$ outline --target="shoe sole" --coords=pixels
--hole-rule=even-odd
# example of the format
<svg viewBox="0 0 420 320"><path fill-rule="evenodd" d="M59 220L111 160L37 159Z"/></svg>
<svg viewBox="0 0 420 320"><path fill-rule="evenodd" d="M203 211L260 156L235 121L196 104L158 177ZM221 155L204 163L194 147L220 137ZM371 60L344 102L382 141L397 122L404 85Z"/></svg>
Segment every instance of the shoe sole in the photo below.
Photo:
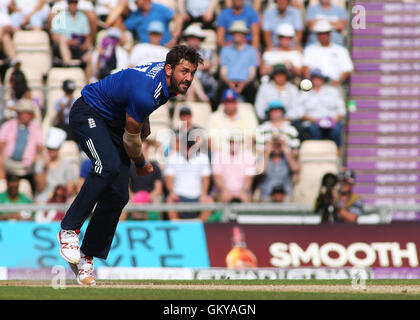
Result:
<svg viewBox="0 0 420 320"><path fill-rule="evenodd" d="M75 274L76 278L78 284L84 286L96 286L96 280L92 276L88 277L83 280L81 280L78 274L78 270L77 265L67 262L70 268L73 272Z"/></svg>
<svg viewBox="0 0 420 320"><path fill-rule="evenodd" d="M74 264L77 265L80 261L80 257L79 260L72 260L65 256L61 249L61 245L60 234L59 232L57 235L57 240L59 244L59 250L60 254L63 258L64 259L70 264Z"/></svg>

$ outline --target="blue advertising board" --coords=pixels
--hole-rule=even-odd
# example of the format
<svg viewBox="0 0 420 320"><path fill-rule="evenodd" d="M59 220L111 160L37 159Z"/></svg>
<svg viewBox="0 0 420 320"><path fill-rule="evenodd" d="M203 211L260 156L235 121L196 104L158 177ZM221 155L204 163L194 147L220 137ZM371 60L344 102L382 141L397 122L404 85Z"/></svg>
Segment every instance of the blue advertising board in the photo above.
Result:
<svg viewBox="0 0 420 320"><path fill-rule="evenodd" d="M119 223L107 260L95 259L95 266L121 267L210 267L204 227L201 222L140 221L128 221ZM52 267L58 265L66 266L64 259L60 256L57 239L57 234L60 229L59 223L11 222L0 222L0 266L15 268L31 268ZM87 222L80 234L82 240Z"/></svg>

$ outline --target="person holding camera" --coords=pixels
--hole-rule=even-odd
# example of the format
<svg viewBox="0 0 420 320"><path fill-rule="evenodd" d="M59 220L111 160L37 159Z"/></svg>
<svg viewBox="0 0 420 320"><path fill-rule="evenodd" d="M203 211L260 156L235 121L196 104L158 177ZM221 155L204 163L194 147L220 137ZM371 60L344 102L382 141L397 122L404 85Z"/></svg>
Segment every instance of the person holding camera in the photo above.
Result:
<svg viewBox="0 0 420 320"><path fill-rule="evenodd" d="M292 195L293 183L293 175L298 173L299 169L299 163L293 155L287 143L277 135L273 135L272 139L267 142L266 145L264 155L264 168L260 177L260 182L259 186L260 190L260 201L271 201L271 196L275 186L282 185L286 194L288 199L290 199Z"/></svg>
<svg viewBox="0 0 420 320"><path fill-rule="evenodd" d="M340 223L345 222L352 223L356 223L358 218L363 212L363 201L361 196L353 192L353 188L355 184L355 173L351 170L345 170L337 176L331 173L325 174L323 178L320 193L315 204L315 212L322 214L321 223Z"/></svg>

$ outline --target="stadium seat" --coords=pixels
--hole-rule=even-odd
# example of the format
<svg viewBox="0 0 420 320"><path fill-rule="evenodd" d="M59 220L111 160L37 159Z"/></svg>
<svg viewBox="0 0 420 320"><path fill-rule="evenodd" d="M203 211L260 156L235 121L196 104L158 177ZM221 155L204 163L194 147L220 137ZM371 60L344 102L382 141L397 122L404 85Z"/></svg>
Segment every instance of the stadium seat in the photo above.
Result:
<svg viewBox="0 0 420 320"><path fill-rule="evenodd" d="M84 72L82 68L70 67L72 68L51 68L48 73L47 80L47 89L54 88L61 88L64 80L68 79L72 79L76 83L76 87L81 88L87 83L86 77Z"/></svg>
<svg viewBox="0 0 420 320"><path fill-rule="evenodd" d="M192 113L192 124L202 128L206 128L208 120L211 113L211 107L209 103L203 102L178 102L175 107L172 124L173 128L176 129L179 127L179 112L182 106L187 105L191 109Z"/></svg>
<svg viewBox="0 0 420 320"><path fill-rule="evenodd" d="M302 142L299 152L300 171L298 180L294 187L293 194L293 201L297 203L308 204L313 204L318 194L320 187L322 178L324 174L330 172L336 174L338 173L338 162L337 146L333 141L327 140L306 140Z"/></svg>
<svg viewBox="0 0 420 320"><path fill-rule="evenodd" d="M168 126L170 126L170 116L169 111L170 103L166 103L158 108L150 114L149 119L150 123L153 124L158 124Z"/></svg>
<svg viewBox="0 0 420 320"><path fill-rule="evenodd" d="M50 42L48 33L46 31L36 30L27 30L29 31L21 30L17 30L13 36L13 43L17 51L24 49L30 49L45 50L50 51Z"/></svg>
<svg viewBox="0 0 420 320"><path fill-rule="evenodd" d="M33 197L32 188L30 183L29 180L25 179L20 179L19 187L18 192L19 192L27 196L28 198L33 199ZM0 182L0 193L7 191L7 180L5 179L1 179Z"/></svg>

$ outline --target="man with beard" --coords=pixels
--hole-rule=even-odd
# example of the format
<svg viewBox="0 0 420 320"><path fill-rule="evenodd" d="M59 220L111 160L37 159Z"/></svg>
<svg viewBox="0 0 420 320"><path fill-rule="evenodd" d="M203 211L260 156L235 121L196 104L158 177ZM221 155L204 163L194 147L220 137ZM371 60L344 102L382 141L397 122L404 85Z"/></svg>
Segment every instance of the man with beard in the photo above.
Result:
<svg viewBox="0 0 420 320"><path fill-rule="evenodd" d="M74 103L70 113L70 126L83 150L92 161L92 168L81 189L61 223L61 229L57 236L60 247L60 253L76 274L78 283L84 285L95 285L96 282L92 274L93 268L93 256L102 259L107 258L120 215L129 198L128 188L130 169L130 159L134 162L137 174L141 176L151 173L153 169L152 165L146 160L141 148L142 142L150 133L149 115L160 106L179 93L185 94L192 82L198 65L203 62L196 50L186 46L176 46L166 55L166 61L153 63L126 69L111 75L98 82L87 85L81 92L82 96ZM79 248L79 230L94 208L93 214L85 232L82 246Z"/></svg>

